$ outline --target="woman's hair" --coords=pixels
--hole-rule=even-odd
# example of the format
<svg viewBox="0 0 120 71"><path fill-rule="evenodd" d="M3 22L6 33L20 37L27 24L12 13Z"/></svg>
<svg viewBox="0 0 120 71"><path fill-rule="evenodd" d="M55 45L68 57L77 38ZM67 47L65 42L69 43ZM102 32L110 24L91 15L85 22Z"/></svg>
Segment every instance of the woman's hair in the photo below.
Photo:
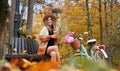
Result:
<svg viewBox="0 0 120 71"><path fill-rule="evenodd" d="M44 16L43 21L44 25L49 29L47 30L53 30L51 29L56 30L56 24L57 18L52 14L48 14ZM53 23L52 27L51 27L47 24L48 18L51 18L52 19L52 23Z"/></svg>

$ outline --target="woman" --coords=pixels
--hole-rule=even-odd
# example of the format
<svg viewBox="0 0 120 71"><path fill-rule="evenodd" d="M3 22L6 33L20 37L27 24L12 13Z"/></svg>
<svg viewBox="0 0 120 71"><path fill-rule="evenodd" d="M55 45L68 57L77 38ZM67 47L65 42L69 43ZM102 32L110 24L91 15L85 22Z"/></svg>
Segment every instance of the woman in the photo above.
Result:
<svg viewBox="0 0 120 71"><path fill-rule="evenodd" d="M54 61L58 61L60 64L60 57L58 48L57 43L57 41L58 35L56 31L57 31L56 21L57 21L55 16L53 14L49 14L45 16L44 16L43 20L44 26L40 32L39 37L39 38L41 42L39 47L39 51L38 54L43 54L50 55L51 56L51 60Z"/></svg>

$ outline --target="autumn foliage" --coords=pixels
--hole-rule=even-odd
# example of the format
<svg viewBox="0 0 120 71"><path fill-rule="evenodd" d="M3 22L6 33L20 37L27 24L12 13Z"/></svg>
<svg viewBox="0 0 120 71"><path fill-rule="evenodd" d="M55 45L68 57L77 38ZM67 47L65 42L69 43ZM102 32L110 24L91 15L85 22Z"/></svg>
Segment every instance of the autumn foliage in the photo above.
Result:
<svg viewBox="0 0 120 71"><path fill-rule="evenodd" d="M52 69L56 70L54 69L59 69L60 67L59 63L58 62L50 61L45 61L35 62L31 62L25 59L18 58L14 58L11 60L11 64L14 66L18 67L22 70L27 71L47 71Z"/></svg>
<svg viewBox="0 0 120 71"><path fill-rule="evenodd" d="M44 71L53 70L57 70L59 68L59 64L56 62L51 61L48 61L44 62L40 62L32 66L31 66L27 69L25 70L28 71Z"/></svg>

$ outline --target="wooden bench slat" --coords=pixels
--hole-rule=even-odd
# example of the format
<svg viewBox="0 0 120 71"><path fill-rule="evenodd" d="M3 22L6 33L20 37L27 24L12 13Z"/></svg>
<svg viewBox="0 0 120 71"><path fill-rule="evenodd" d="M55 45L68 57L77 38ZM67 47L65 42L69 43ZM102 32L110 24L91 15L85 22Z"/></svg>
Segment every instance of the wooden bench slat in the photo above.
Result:
<svg viewBox="0 0 120 71"><path fill-rule="evenodd" d="M19 55L21 52L21 40L20 39L22 38L18 38L18 44L17 49Z"/></svg>
<svg viewBox="0 0 120 71"><path fill-rule="evenodd" d="M31 43L33 47L31 47L32 51L32 54L36 53L36 49L34 45L34 43L35 41L31 39Z"/></svg>
<svg viewBox="0 0 120 71"><path fill-rule="evenodd" d="M27 51L27 55L29 50L28 49L27 40L28 39L24 38L25 44L24 43L25 49Z"/></svg>
<svg viewBox="0 0 120 71"><path fill-rule="evenodd" d="M20 39L23 41L21 41L22 45L21 51L23 52L25 49L25 47L24 42L25 44L24 38Z"/></svg>
<svg viewBox="0 0 120 71"><path fill-rule="evenodd" d="M31 54L27 55L29 54L13 54L15 55L11 54L13 55L8 54L7 56L6 54L6 59L11 60L11 58L23 58L33 61L35 61L46 60L50 59L50 56L43 55ZM31 60L31 59L32 59L33 60Z"/></svg>
<svg viewBox="0 0 120 71"><path fill-rule="evenodd" d="M33 43L35 44L33 44L36 50L34 52L37 54L39 48L37 47L39 47L36 41L35 42L35 39Z"/></svg>
<svg viewBox="0 0 120 71"><path fill-rule="evenodd" d="M29 50L29 54L32 54L33 53L32 46L31 48L32 44L31 39L28 39Z"/></svg>
<svg viewBox="0 0 120 71"><path fill-rule="evenodd" d="M14 42L14 38L10 38L10 47L8 49L8 53L11 54L12 54L13 50L14 46L13 48ZM13 42L12 43L12 41L13 41Z"/></svg>
<svg viewBox="0 0 120 71"><path fill-rule="evenodd" d="M30 50L30 46L31 46L29 42L29 39L27 39L27 45L28 53L29 55L31 51Z"/></svg>

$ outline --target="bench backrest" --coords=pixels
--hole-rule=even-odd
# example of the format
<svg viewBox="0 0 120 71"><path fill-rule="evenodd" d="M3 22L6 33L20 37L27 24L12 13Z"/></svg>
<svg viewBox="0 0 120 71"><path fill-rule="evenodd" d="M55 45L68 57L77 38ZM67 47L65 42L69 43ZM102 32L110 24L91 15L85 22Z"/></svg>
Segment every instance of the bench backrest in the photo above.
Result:
<svg viewBox="0 0 120 71"><path fill-rule="evenodd" d="M51 57L47 55L42 54L40 55L37 54L39 47L37 40L36 40L29 38L11 38L10 41L10 47L8 44L8 48L7 46L6 48L7 44L4 45L4 58L8 60L9 61L13 58L23 58L27 59L31 61L35 61L46 60L50 60Z"/></svg>
<svg viewBox="0 0 120 71"><path fill-rule="evenodd" d="M8 54L20 54L24 53L29 54L36 54L38 50L38 46L39 48L37 41L33 39L29 38L11 38L10 41L10 47L8 49Z"/></svg>

